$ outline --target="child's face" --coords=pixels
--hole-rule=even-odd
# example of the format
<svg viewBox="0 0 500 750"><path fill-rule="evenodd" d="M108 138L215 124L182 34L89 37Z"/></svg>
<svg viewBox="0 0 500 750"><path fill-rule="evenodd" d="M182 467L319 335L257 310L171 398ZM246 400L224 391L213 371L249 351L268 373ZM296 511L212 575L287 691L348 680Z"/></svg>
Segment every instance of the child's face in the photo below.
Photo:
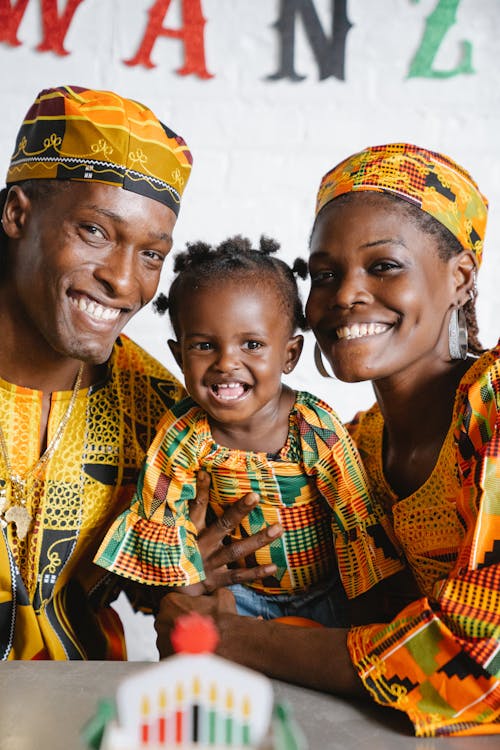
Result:
<svg viewBox="0 0 500 750"><path fill-rule="evenodd" d="M217 281L192 292L180 303L177 318L180 342L169 342L172 350L184 373L186 388L193 399L217 422L224 424L240 424L253 417L264 418L278 407L281 393L281 377L283 372L290 372L298 360L302 346L302 336L290 336L290 325L273 281L260 280L258 287L254 278L231 281Z"/></svg>

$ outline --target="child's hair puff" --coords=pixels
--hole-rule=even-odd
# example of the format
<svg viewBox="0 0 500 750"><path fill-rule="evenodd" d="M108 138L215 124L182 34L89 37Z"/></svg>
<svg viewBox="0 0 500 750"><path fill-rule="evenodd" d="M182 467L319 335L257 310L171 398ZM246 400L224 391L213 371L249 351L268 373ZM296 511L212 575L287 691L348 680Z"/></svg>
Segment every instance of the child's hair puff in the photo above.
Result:
<svg viewBox="0 0 500 750"><path fill-rule="evenodd" d="M171 285L168 296L160 294L153 303L154 309L161 314L168 310L172 325L177 336L179 335L178 326L178 309L179 301L185 292L205 287L215 280L227 280L232 278L251 279L259 283L269 280L274 283L281 298L282 306L290 319L290 328L292 333L298 329L305 330L307 326L295 276L305 279L307 275L307 263L301 258L296 259L292 267L282 260L273 256L280 248L278 241L261 235L258 248L254 248L248 238L238 235L229 238L214 246L202 241L186 243L186 250L176 255L174 262L174 273L177 274Z"/></svg>

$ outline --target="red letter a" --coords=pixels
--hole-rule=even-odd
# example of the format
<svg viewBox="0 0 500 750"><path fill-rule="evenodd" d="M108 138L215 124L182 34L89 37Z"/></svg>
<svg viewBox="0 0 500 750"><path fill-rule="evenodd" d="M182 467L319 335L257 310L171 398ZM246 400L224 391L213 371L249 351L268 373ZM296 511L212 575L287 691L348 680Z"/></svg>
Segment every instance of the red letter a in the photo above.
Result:
<svg viewBox="0 0 500 750"><path fill-rule="evenodd" d="M155 67L155 63L151 62L151 52L157 38L163 36L182 40L184 45L185 59L184 65L175 72L181 75L194 74L201 78L205 79L213 77L206 69L204 45L204 31L205 21L201 7L201 0L182 0L182 11L183 27L177 30L166 28L162 26L166 14L171 4L171 0L157 0L149 11L149 22L139 50L133 58L123 62L131 66L141 64L149 68Z"/></svg>
<svg viewBox="0 0 500 750"><path fill-rule="evenodd" d="M18 0L16 5L12 7L10 0L0 0L0 42L5 42L13 46L18 46L22 43L17 39L17 32L29 0Z"/></svg>
<svg viewBox="0 0 500 750"><path fill-rule="evenodd" d="M69 54L64 47L64 41L76 10L83 0L68 0L67 4L62 16L59 16L57 0L41 0L42 22L44 35L42 41L36 48L39 51L52 51L60 56Z"/></svg>

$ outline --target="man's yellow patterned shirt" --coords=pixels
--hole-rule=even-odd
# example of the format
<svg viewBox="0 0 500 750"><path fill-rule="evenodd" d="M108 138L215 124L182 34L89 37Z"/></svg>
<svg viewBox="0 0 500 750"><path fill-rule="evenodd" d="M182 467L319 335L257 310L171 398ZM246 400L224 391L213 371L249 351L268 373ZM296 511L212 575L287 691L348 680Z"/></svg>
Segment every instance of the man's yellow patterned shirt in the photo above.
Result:
<svg viewBox="0 0 500 750"><path fill-rule="evenodd" d="M0 539L0 652L3 659L50 659L125 658L123 639L110 607L96 608L90 602L100 598L102 571L91 562L109 524L128 504L134 492L138 472L159 420L166 410L184 394L182 387L166 369L123 334L115 344L105 381L79 392L70 420L55 452L44 468L42 478L36 481L27 499L27 507L33 519L31 530L23 541L19 540L12 524L1 530ZM38 460L42 393L0 381L0 422L5 435L13 472L24 475ZM71 392L53 393L48 424L48 442L65 412ZM6 463L0 460L0 484L7 481Z"/></svg>

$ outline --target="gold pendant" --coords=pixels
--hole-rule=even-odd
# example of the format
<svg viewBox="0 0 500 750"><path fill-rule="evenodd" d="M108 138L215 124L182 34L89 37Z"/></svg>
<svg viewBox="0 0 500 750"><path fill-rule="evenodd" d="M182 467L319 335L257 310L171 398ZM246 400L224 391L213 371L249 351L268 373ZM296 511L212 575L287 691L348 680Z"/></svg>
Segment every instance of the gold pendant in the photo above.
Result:
<svg viewBox="0 0 500 750"><path fill-rule="evenodd" d="M7 495L6 490L7 489L4 488L0 489L0 515L1 517L4 513L7 507Z"/></svg>
<svg viewBox="0 0 500 750"><path fill-rule="evenodd" d="M10 478L11 486L11 505L23 505L25 500L26 494L26 480L18 475L12 474Z"/></svg>
<svg viewBox="0 0 500 750"><path fill-rule="evenodd" d="M20 540L24 540L30 528L31 524L32 518L25 506L21 505L12 505L4 514L5 521L8 523L15 523L17 535Z"/></svg>

